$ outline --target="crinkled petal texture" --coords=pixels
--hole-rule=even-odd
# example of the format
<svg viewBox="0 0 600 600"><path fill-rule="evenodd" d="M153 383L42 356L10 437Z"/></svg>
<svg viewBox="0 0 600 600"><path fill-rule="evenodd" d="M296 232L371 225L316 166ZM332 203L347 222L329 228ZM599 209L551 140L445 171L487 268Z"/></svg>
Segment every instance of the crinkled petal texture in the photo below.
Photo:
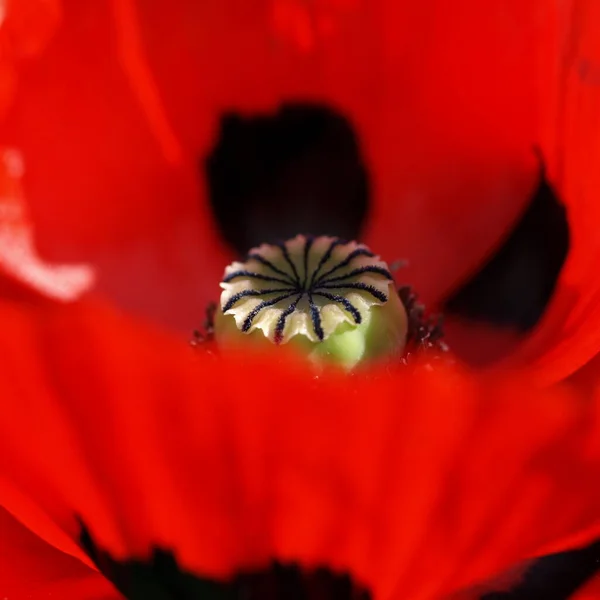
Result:
<svg viewBox="0 0 600 600"><path fill-rule="evenodd" d="M389 261L406 256L411 262L406 275L427 302L437 299L468 274L497 243L527 201L536 183L537 167L532 148L539 140L538 108L548 89L546 77L539 76L539 63L554 52L554 6L543 0L510 0L489 5L471 0L437 1L423 5L410 1L302 0L159 0L152 2L117 0L96 3L62 0L62 20L42 54L20 70L14 101L0 131L0 138L21 150L28 168L26 187L43 252L53 259L90 262L99 267L98 288L126 307L186 328L209 297L228 256L219 245L206 200L206 186L199 164L215 144L220 115L231 110L245 114L272 112L284 101L323 101L348 116L356 127L372 177L373 204L365 236L371 247ZM134 272L137 286L129 285Z"/></svg>
<svg viewBox="0 0 600 600"><path fill-rule="evenodd" d="M351 376L328 371L315 378L305 365L289 361L286 354L220 357L204 350L196 352L161 332L150 331L100 306L81 303L70 307L40 306L26 310L15 305L1 304L0 375L3 417L0 423L0 504L47 543L89 564L77 543L82 519L100 546L118 559L148 556L152 545L174 550L182 567L204 576L225 577L241 567L263 567L272 558L346 570L375 593L375 598L434 599L478 582L526 558L582 544L600 533L600 415L597 404L566 388L540 392L513 378L477 379L450 366L401 368Z"/></svg>

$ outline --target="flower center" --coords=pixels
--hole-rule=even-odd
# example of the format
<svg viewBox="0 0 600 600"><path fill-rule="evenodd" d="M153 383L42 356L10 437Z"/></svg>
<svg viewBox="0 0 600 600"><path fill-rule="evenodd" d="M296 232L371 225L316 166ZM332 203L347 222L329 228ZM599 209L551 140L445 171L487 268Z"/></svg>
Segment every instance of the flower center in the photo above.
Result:
<svg viewBox="0 0 600 600"><path fill-rule="evenodd" d="M236 262L227 267L221 286L223 290L215 324L217 341L230 337L232 333L252 335L280 344L292 341L308 350L311 356L329 356L348 366L353 366L364 358L399 352L404 348L407 332L407 316L386 263L382 261L364 245L325 236L316 238L299 235L285 242L271 245L264 244L250 251L244 263Z"/></svg>

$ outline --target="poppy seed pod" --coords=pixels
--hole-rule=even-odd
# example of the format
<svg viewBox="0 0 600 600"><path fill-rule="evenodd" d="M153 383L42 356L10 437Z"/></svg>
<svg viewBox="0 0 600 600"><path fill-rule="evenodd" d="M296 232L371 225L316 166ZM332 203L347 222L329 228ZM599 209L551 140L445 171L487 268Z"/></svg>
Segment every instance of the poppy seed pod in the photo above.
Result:
<svg viewBox="0 0 600 600"><path fill-rule="evenodd" d="M264 244L250 251L244 263L235 262L227 268L221 285L223 290L215 321L216 340L223 345L240 341L262 342L267 339L276 344L289 344L306 352L311 360L336 362L349 369L366 360L401 355L406 343L408 328L407 314L395 288L392 276L387 266L364 245L324 236L316 238L299 235L292 239L275 245Z"/></svg>

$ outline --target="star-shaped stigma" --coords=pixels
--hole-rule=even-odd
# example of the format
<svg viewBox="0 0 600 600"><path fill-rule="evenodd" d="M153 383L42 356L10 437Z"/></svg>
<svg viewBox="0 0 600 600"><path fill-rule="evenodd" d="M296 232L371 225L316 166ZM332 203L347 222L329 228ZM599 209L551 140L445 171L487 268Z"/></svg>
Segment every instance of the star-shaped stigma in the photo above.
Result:
<svg viewBox="0 0 600 600"><path fill-rule="evenodd" d="M312 237L299 235L292 239L278 244L264 244L250 251L244 263L234 263L227 268L222 282L221 311L233 315L238 328L246 334L259 329L276 344L287 342L294 335L303 334L312 342L323 342L343 323L353 326L361 325L372 307L388 303L390 293L394 293L392 275L384 262L364 245L331 237Z"/></svg>

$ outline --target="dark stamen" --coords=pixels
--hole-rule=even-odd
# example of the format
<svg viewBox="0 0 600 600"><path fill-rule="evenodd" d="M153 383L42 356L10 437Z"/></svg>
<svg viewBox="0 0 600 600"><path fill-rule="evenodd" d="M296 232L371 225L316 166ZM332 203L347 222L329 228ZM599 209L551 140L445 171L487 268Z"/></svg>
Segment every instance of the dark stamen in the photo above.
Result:
<svg viewBox="0 0 600 600"><path fill-rule="evenodd" d="M312 294L323 297L331 301L340 303L353 317L356 324L360 324L362 321L362 317L358 309L347 299L340 295L333 294L326 292L319 292L317 291ZM319 324L320 326L320 319Z"/></svg>
<svg viewBox="0 0 600 600"><path fill-rule="evenodd" d="M398 289L398 293L407 313L408 321L407 349L405 353L404 363L407 363L413 354L417 354L424 351L433 351L438 355L442 355L450 350L443 340L444 335L441 317L427 315L424 307L419 301L417 296L409 286L404 286Z"/></svg>
<svg viewBox="0 0 600 600"><path fill-rule="evenodd" d="M274 340L276 344L280 344L282 340L286 321L288 316L292 314L295 310L300 300L304 295L304 291L297 296L297 297L290 305L289 307L282 312L279 318L275 328Z"/></svg>
<svg viewBox="0 0 600 600"><path fill-rule="evenodd" d="M318 308L314 302L312 294L309 293L308 297L309 301L309 307L314 330L316 334L320 341L323 341L324 337L324 332L322 328L321 319L320 313ZM360 318L360 312L359 315Z"/></svg>
<svg viewBox="0 0 600 600"><path fill-rule="evenodd" d="M346 266L355 258L359 256L373 257L375 256L372 252L365 248L357 248L348 255L348 256L322 275L316 280L315 284L319 283L334 272Z"/></svg>
<svg viewBox="0 0 600 600"><path fill-rule="evenodd" d="M239 270L228 275L223 279L223 283L229 283L234 279L240 277L246 277L259 280L278 283L290 285L290 281L279 278L245 270Z"/></svg>
<svg viewBox="0 0 600 600"><path fill-rule="evenodd" d="M304 272L303 289L307 291L308 275L308 271L309 255L314 239L312 236L307 236L305 240L304 255Z"/></svg>
<svg viewBox="0 0 600 600"><path fill-rule="evenodd" d="M309 287L312 287L316 278L318 275L322 267L327 263L331 256L334 249L339 245L346 243L339 239L334 239L325 253L321 258L316 268L311 277Z"/></svg>
<svg viewBox="0 0 600 600"><path fill-rule="evenodd" d="M283 276L288 280L290 284L296 284L291 276L291 275L280 269L270 261L261 255L257 253L252 253L247 256L248 261L250 258L259 262L276 273Z"/></svg>
<svg viewBox="0 0 600 600"><path fill-rule="evenodd" d="M385 268L372 265L364 266L363 267L357 268L343 275L338 276L326 279L325 280L321 279L318 281L321 283L331 283L339 281L361 275L365 273L372 273L376 274L381 275L390 280L392 280L392 276L390 272Z"/></svg>
<svg viewBox="0 0 600 600"><path fill-rule="evenodd" d="M279 242L276 244L280 249L284 258L289 265L292 270L293 274L293 278L296 285L300 286L300 278L295 264L291 258L289 252L285 243Z"/></svg>
<svg viewBox="0 0 600 600"><path fill-rule="evenodd" d="M268 289L264 289L258 290L250 289L241 291L232 296L222 308L223 314L229 310L240 300L247 297L254 297L276 293L285 292L292 292L287 288L270 288Z"/></svg>
<svg viewBox="0 0 600 600"><path fill-rule="evenodd" d="M290 291L289 293L282 295L270 300L266 300L257 305L248 315L244 321L242 328L242 332L247 332L250 328L255 317L264 309L274 305L281 301L285 300L289 298L294 295L295 291Z"/></svg>
<svg viewBox="0 0 600 600"><path fill-rule="evenodd" d="M381 292L371 285L359 282L352 283L332 284L319 284L314 287L320 289L354 289L366 292L385 304L388 299L387 295Z"/></svg>

